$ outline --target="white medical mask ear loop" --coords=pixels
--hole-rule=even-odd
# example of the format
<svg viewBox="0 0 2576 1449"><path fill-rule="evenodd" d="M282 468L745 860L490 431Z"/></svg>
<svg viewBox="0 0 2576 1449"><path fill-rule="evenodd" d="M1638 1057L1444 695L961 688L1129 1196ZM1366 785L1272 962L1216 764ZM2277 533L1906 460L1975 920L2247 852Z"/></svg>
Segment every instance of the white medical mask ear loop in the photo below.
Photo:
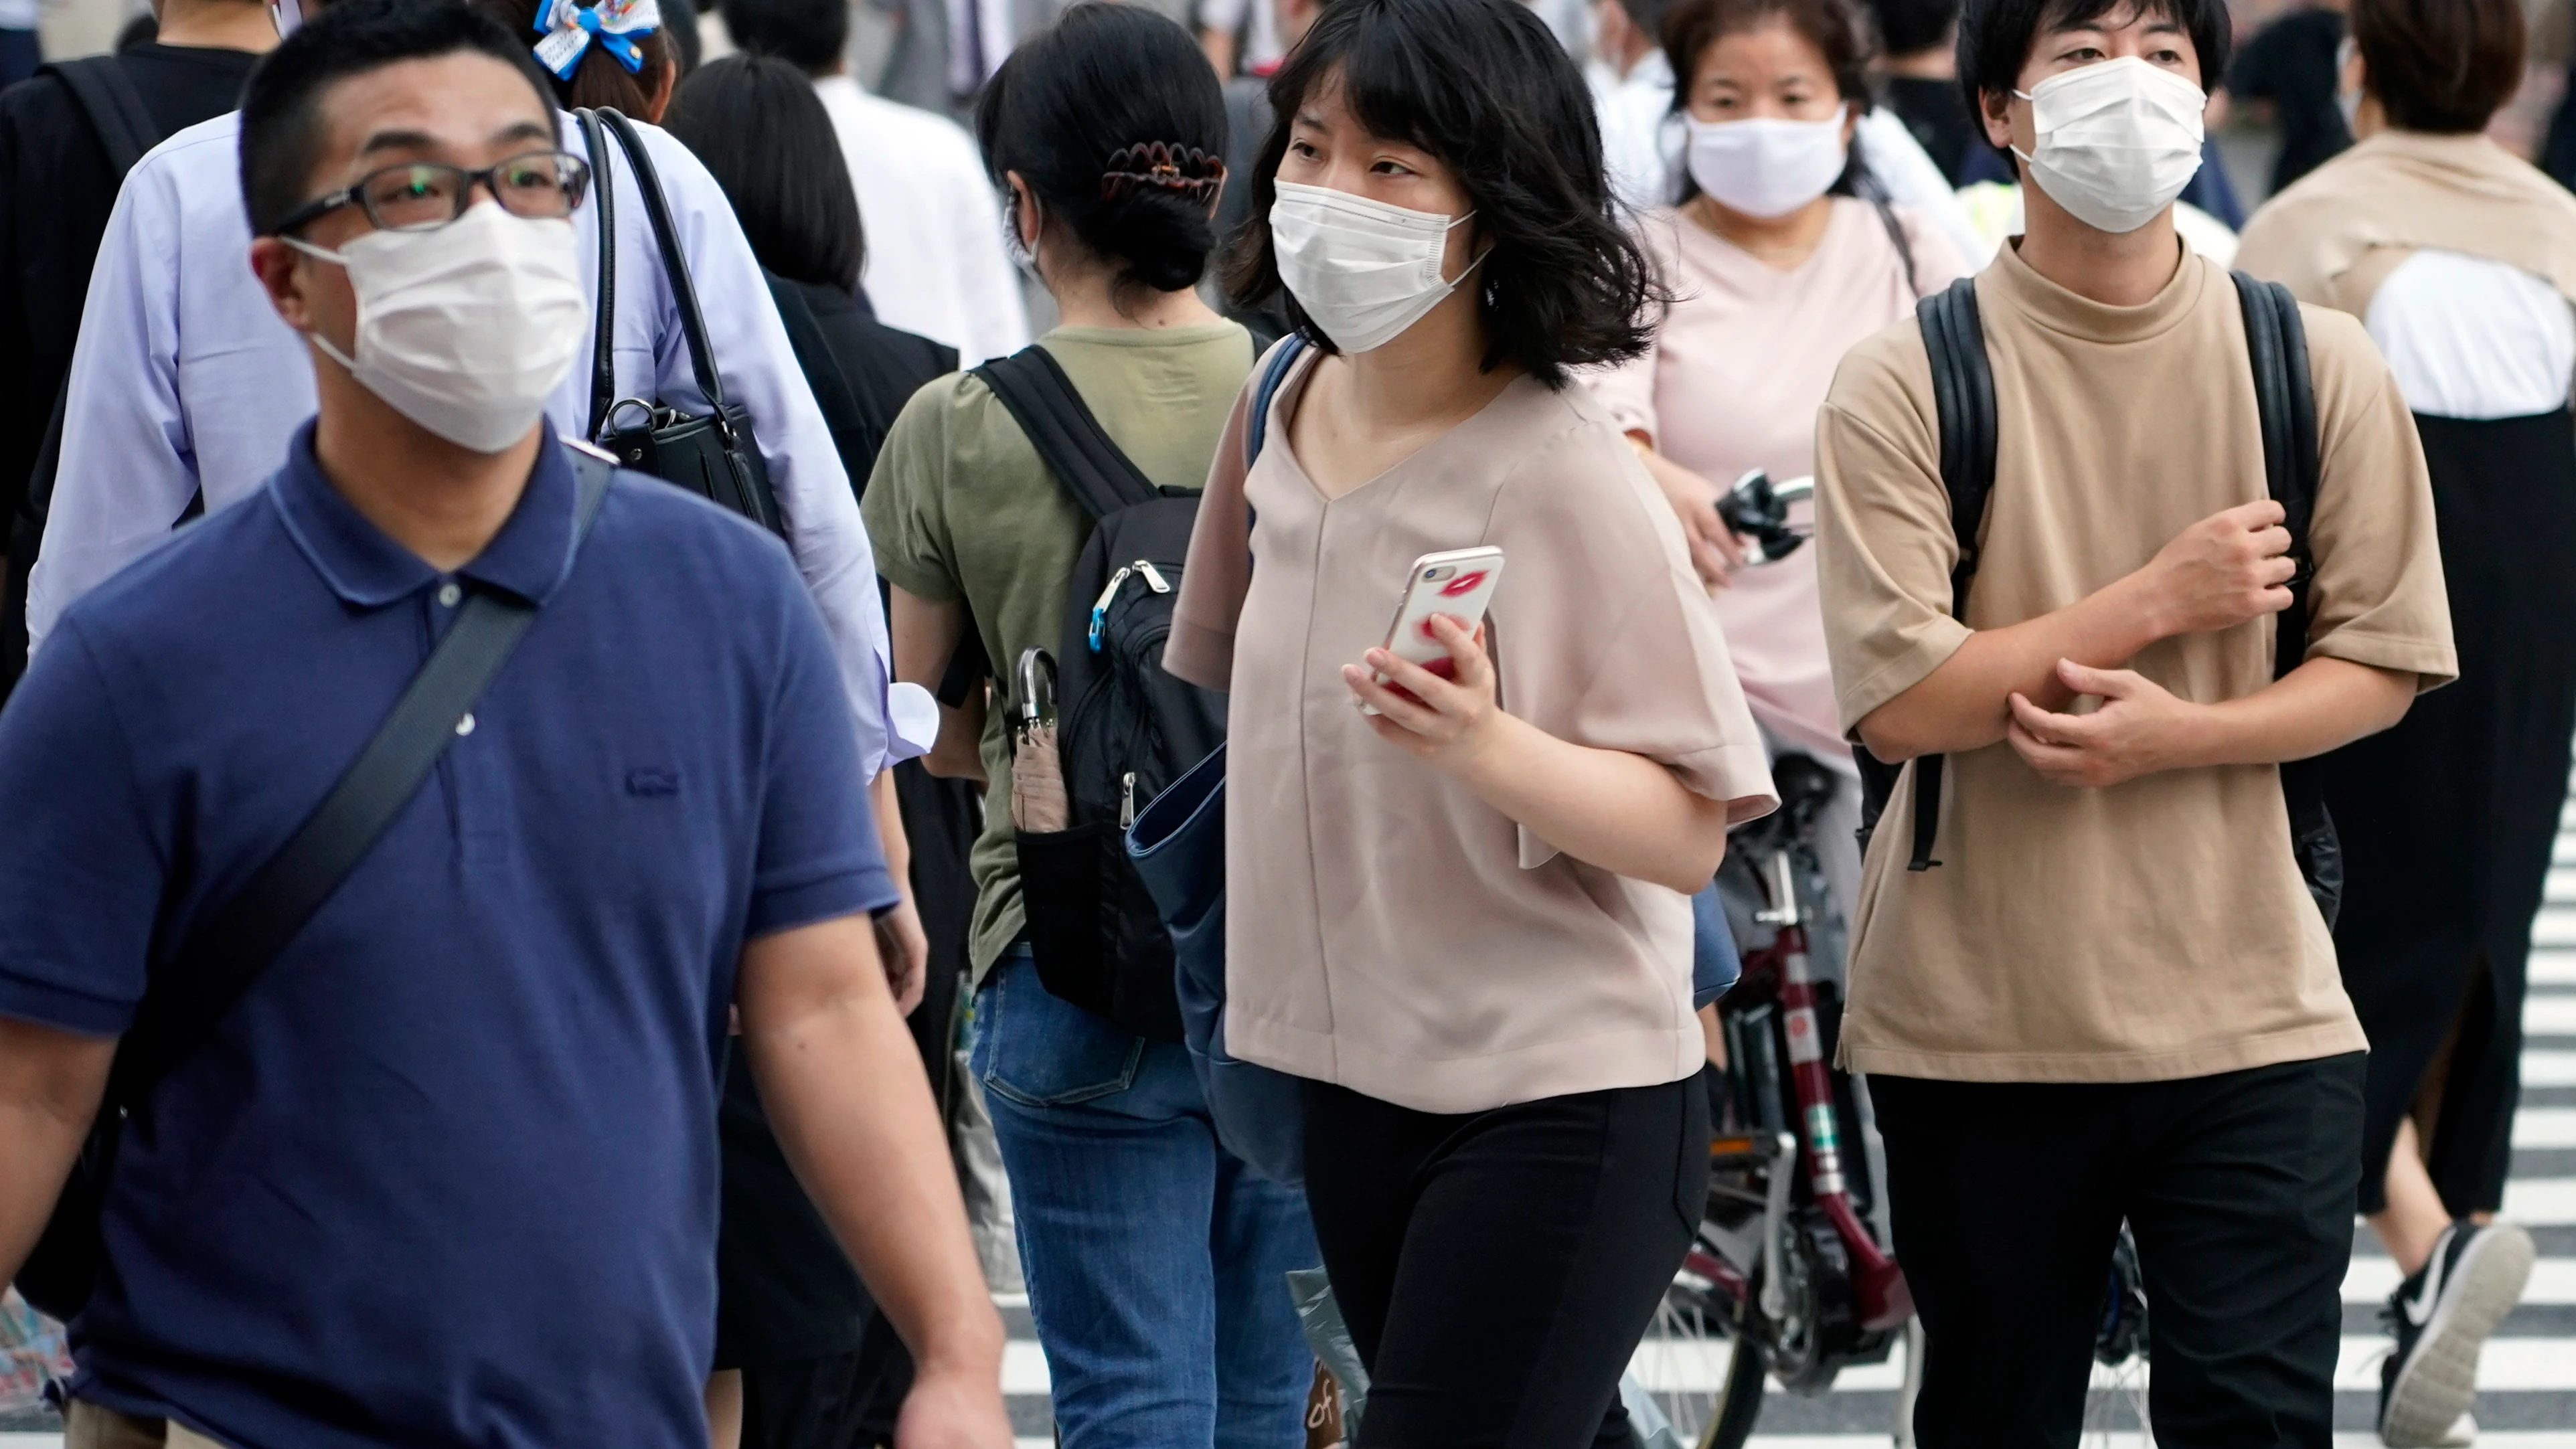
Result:
<svg viewBox="0 0 2576 1449"><path fill-rule="evenodd" d="M359 368L353 356L343 352L315 327L303 334L308 341L355 379ZM297 237L281 235L278 240L309 257L339 266L346 272L347 260L341 253L317 246ZM353 326L364 326L362 316Z"/></svg>
<svg viewBox="0 0 2576 1449"><path fill-rule="evenodd" d="M1006 254L1012 262L1029 280L1045 286L1045 279L1039 268L1034 246L1022 237L1020 218L1022 195L1019 191L1006 188L1005 204L1003 208ZM1027 205L1034 209L1037 205L1033 193L1028 196ZM1043 221L1041 212L1036 226L1042 236Z"/></svg>

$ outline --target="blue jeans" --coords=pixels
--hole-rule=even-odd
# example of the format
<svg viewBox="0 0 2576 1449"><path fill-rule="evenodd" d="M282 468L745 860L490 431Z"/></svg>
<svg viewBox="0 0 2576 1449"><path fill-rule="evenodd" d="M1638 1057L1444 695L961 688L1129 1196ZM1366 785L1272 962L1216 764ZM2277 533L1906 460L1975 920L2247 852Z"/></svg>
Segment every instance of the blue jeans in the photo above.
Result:
<svg viewBox="0 0 2576 1449"><path fill-rule="evenodd" d="M987 1096L1012 1194L1033 1317L1049 1366L1061 1449L1298 1449L1312 1365L1283 1274L1320 1263L1303 1194L1257 1176L1219 1145L1184 1046L1137 1038L1046 992L1023 945L998 962L976 998L970 1064Z"/></svg>

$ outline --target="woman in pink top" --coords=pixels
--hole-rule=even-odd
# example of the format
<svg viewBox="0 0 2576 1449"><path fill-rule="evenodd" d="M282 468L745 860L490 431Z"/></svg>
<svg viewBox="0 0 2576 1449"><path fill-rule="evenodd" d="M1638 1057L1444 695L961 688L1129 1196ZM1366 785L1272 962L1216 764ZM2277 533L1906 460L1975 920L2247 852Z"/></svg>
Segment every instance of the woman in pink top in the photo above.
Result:
<svg viewBox="0 0 2576 1449"><path fill-rule="evenodd" d="M1663 24L1687 141L1682 203L1641 218L1640 237L1675 299L1643 354L1591 380L1597 398L1628 434L1684 519L1754 714L1777 750L1804 751L1838 770L1847 782L1836 804L1850 822L1818 832L1837 901L1848 912L1857 878L1857 779L1837 725L1812 549L1763 566L1730 567L1740 552L1711 507L1717 491L1756 467L1780 481L1811 474L1815 417L1842 354L1969 270L1945 235L1915 212L1866 198L1875 191L1852 135L1869 102L1870 27L1852 0L1682 0Z"/></svg>
<svg viewBox="0 0 2576 1449"><path fill-rule="evenodd" d="M1229 692L1227 1045L1235 1056L1306 1078L1305 1168L1317 1241L1372 1382L1361 1446L1627 1443L1614 1385L1682 1258L1704 1204L1709 1124L1691 996L1689 900L1722 857L1728 825L1772 806L1765 754L1674 515L1619 431L1571 375L1636 353L1652 320L1649 264L1614 219L1583 80L1540 21L1514 0L1342 0L1327 8L1270 88L1278 124L1253 171L1252 217L1230 282L1246 304L1280 298L1312 350L1278 393L1248 474L1240 403L1202 502L1166 661L1176 675ZM1441 678L1375 648L1419 555L1489 543L1506 559L1486 621L1440 621L1455 678Z"/></svg>

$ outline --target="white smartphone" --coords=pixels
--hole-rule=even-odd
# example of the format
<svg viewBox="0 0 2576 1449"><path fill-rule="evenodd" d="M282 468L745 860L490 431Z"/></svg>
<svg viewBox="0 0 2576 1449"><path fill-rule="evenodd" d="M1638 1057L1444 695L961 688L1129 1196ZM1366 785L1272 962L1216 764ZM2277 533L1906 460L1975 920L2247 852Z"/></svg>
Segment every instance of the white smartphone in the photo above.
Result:
<svg viewBox="0 0 2576 1449"><path fill-rule="evenodd" d="M1421 555L1414 562L1382 648L1443 678L1452 677L1456 663L1431 628L1431 619L1442 614L1463 621L1471 631L1483 621L1505 563L1503 551L1499 547L1483 546Z"/></svg>

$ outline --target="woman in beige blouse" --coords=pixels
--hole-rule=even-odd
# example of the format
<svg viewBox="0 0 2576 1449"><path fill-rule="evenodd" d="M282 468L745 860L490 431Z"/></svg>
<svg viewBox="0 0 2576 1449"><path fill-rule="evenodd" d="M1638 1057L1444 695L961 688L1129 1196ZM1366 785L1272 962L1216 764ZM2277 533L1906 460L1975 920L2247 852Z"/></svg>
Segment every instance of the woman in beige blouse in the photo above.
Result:
<svg viewBox="0 0 2576 1449"><path fill-rule="evenodd" d="M1348 0L1327 10L1271 87L1279 124L1255 167L1251 226L1231 282L1247 304L1281 298L1313 350L1285 381L1247 476L1240 402L1202 504L1167 661L1179 676L1230 691L1228 1045L1235 1056L1306 1078L1306 1181L1319 1244L1373 1385L1361 1445L1582 1444L1616 1421L1615 1383L1690 1240L1704 1196L1708 1121L1691 984L1689 892L1708 881L1731 825L1772 806L1766 757L1673 513L1616 426L1570 379L1570 369L1634 356L1653 321L1648 263L1614 221L1582 79L1540 22L1511 0ZM1376 649L1417 556L1478 544L1507 557L1488 619L1441 624L1455 679L1439 678Z"/></svg>

